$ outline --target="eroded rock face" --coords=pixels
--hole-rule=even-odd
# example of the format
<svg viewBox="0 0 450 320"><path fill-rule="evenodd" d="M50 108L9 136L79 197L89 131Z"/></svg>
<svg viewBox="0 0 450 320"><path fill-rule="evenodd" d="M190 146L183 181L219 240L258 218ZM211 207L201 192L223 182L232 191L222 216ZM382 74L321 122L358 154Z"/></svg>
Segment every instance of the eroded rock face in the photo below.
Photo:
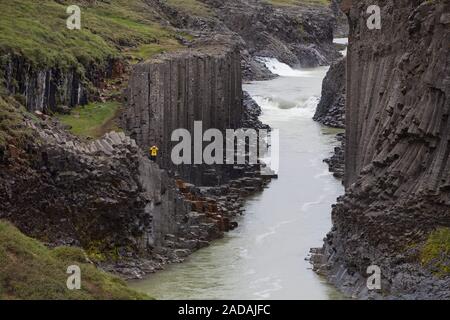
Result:
<svg viewBox="0 0 450 320"><path fill-rule="evenodd" d="M324 162L328 164L329 170L336 178L340 179L344 179L345 167L345 133L340 133L336 135L336 139L340 142L340 145L336 146L331 157L325 159Z"/></svg>
<svg viewBox="0 0 450 320"><path fill-rule="evenodd" d="M286 6L273 6L258 0L235 0L229 1L205 0L203 1L213 8L223 23L232 31L240 35L245 42L245 49L253 56L273 57L292 66L310 67L329 64L337 58L338 54L332 46L334 18L332 11L324 6L310 6L306 5Z"/></svg>
<svg viewBox="0 0 450 320"><path fill-rule="evenodd" d="M448 276L438 279L420 264L418 250L430 233L437 228L450 226L450 50L448 43L450 28L448 17L450 10L450 1L386 1L381 4L382 31L370 30L366 27L365 10L373 3L369 1L343 1L350 20L350 32L347 76L348 76L346 122L347 136L345 181L347 189L346 195L340 199L332 213L334 226L325 243L323 257L316 262L317 270L328 275L330 281L349 294L358 297L376 296L381 293L368 293L365 284L367 266L376 265L381 266L383 282L383 294L414 298L450 298L450 280Z"/></svg>
<svg viewBox="0 0 450 320"><path fill-rule="evenodd" d="M172 7L162 0L151 0L165 18L175 27L189 31L199 37L214 37L214 34L226 34L234 37L239 46L241 53L243 74L244 80L267 80L275 77L265 66L255 58L259 56L275 58L292 66L310 67L329 64L339 58L339 54L332 43L334 29L342 29L342 14L339 10L322 5L314 5L305 3L282 6L277 6L261 0L201 0L209 9L212 14L205 16L192 15ZM339 37L343 32L338 32Z"/></svg>
<svg viewBox="0 0 450 320"><path fill-rule="evenodd" d="M337 38L344 38L348 37L349 29L347 18L346 16L341 9L341 0L331 0L331 4L330 7L336 19L334 30L334 37Z"/></svg>
<svg viewBox="0 0 450 320"><path fill-rule="evenodd" d="M100 252L106 252L117 249L131 254L149 249L155 240L152 224L153 217L166 196L169 182L158 167L147 159L139 149L135 142L121 133L109 133L104 138L88 143L81 142L50 123L42 123L29 120L28 127L35 133L35 140L29 142L25 149L16 148L9 158L2 162L2 196L0 217L12 221L25 233L54 244L79 245L87 249L94 248Z"/></svg>
<svg viewBox="0 0 450 320"><path fill-rule="evenodd" d="M242 119L241 128L247 128L262 129L271 130L270 126L263 124L259 118L262 114L262 109L250 95L248 92L244 91L243 94L243 101L244 111Z"/></svg>

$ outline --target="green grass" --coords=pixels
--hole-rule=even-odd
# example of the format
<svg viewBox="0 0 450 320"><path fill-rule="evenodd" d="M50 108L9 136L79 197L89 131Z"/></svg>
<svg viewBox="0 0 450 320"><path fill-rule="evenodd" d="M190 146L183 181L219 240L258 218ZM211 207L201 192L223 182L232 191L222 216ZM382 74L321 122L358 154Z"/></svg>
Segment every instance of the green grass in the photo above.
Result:
<svg viewBox="0 0 450 320"><path fill-rule="evenodd" d="M68 5L74 3L67 1L63 4L50 0L37 1L33 0L9 0L0 2L0 10L2 14L0 21L0 55L13 52L25 57L31 62L41 67L45 66L76 67L82 70L92 64L101 64L106 62L108 58L120 56L125 49L134 48L151 44L157 44L163 47L166 43L173 45L176 34L173 30L161 27L156 21L156 14L151 7L142 0L116 0L108 2L96 1L93 5L85 1L78 2L81 8L81 30L67 30L66 25L66 9Z"/></svg>
<svg viewBox="0 0 450 320"><path fill-rule="evenodd" d="M143 45L137 48L129 50L129 52L132 56L132 57L138 61L145 60L158 54L175 51L183 47L181 47L178 42L174 40L175 41L167 41L163 44L151 44Z"/></svg>
<svg viewBox="0 0 450 320"><path fill-rule="evenodd" d="M201 2L196 0L167 0L167 2L170 6L187 13L192 15L204 17L209 17L213 15L213 13L209 7L208 9L208 6Z"/></svg>
<svg viewBox="0 0 450 320"><path fill-rule="evenodd" d="M275 6L292 6L311 5L317 5L326 6L330 5L331 1L329 0L266 0L266 2L271 4Z"/></svg>
<svg viewBox="0 0 450 320"><path fill-rule="evenodd" d="M442 276L446 276L450 275L450 228L440 228L434 232L430 234L430 235L422 250L421 255L421 264L429 268L438 275Z"/></svg>
<svg viewBox="0 0 450 320"><path fill-rule="evenodd" d="M0 221L0 299L21 299L32 300L36 299L53 300L70 300L75 299L90 300L94 299L133 300L150 299L146 295L133 291L120 279L104 272L89 263L82 249L63 247L50 250L39 242L22 234L15 227L8 223ZM66 274L67 268L72 265L78 265L81 270L81 290L68 290L66 284L68 274Z"/></svg>
<svg viewBox="0 0 450 320"><path fill-rule="evenodd" d="M64 124L71 127L70 131L77 136L89 138L98 138L110 131L115 131L120 130L115 126L114 122L120 109L121 103L114 101L102 103L91 103L85 106L80 106L73 109L69 115L58 115L59 120Z"/></svg>

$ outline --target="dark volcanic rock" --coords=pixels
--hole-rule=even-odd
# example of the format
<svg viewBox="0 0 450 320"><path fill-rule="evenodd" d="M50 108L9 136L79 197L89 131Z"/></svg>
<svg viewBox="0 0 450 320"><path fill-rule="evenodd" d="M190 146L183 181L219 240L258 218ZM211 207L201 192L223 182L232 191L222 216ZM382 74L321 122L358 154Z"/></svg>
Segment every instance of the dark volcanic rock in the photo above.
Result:
<svg viewBox="0 0 450 320"><path fill-rule="evenodd" d="M15 147L15 152L9 152L9 159L1 163L1 204L0 217L12 221L25 233L54 244L80 245L87 249L95 249L102 253L117 249L123 249L130 253L135 253L149 248L151 241L153 212L158 211L163 198L169 196L162 172L142 154L135 142L121 133L112 133L99 140L88 143L81 142L51 123L28 120L26 125L36 137L23 148ZM14 148L10 145L8 149Z"/></svg>
<svg viewBox="0 0 450 320"><path fill-rule="evenodd" d="M242 81L240 53L236 46L216 45L202 45L197 48L173 54L165 54L135 67L130 79L128 93L128 105L123 115L123 126L143 150L147 150L154 145L159 146L158 164L164 169L196 185L211 185L215 186L227 182L226 172L217 172L217 180L212 182L208 174L204 177L205 170L210 170L213 166L193 165L174 165L171 156L171 151L179 143L171 141L172 131L182 128L188 130L194 138L194 121L201 121L203 131L213 128L223 132L227 129L238 129L243 114L242 93ZM224 166L215 168L220 171L228 169Z"/></svg>
<svg viewBox="0 0 450 320"><path fill-rule="evenodd" d="M253 57L257 56L272 57L292 66L310 67L329 64L339 57L332 44L334 18L332 11L324 6L295 5L291 6L273 6L262 1L250 0L231 0L227 1L213 0L203 0L214 9L221 20L230 30L240 35L245 42L245 47Z"/></svg>
<svg viewBox="0 0 450 320"><path fill-rule="evenodd" d="M342 11L340 7L340 4L341 0L332 0L331 3L330 7L336 19L334 29L334 37L337 38L344 38L348 37L349 32L349 28L348 21L346 16Z"/></svg>
<svg viewBox="0 0 450 320"><path fill-rule="evenodd" d="M323 82L321 99L318 105L316 112L314 116L314 120L327 126L331 127L345 129L346 77L346 57L331 66ZM331 157L325 160L334 176L343 180L345 167L345 134L343 133L336 136L341 143L341 145L335 148L334 153Z"/></svg>
<svg viewBox="0 0 450 320"><path fill-rule="evenodd" d="M227 34L234 37L241 51L244 80L266 80L275 77L262 63L257 61L256 57L261 56L275 58L292 66L310 67L329 64L341 57L333 43L333 30L336 26L336 13L326 6L320 5L303 4L284 6L275 6L265 1L259 0L202 0L214 14L206 16L194 16L172 7L160 0L151 0L173 26L188 31L198 37L206 37L211 38L216 34Z"/></svg>
<svg viewBox="0 0 450 320"><path fill-rule="evenodd" d="M344 58L331 66L323 82L322 93L321 98L314 116L314 120L319 122L327 126L337 128L345 128L345 106L346 84L346 58Z"/></svg>
<svg viewBox="0 0 450 320"><path fill-rule="evenodd" d="M339 179L343 179L344 178L345 168L345 135L346 134L342 133L337 135L337 139L342 144L339 146L335 147L333 154L331 157L324 160L329 166L330 173L331 171L335 177Z"/></svg>
<svg viewBox="0 0 450 320"><path fill-rule="evenodd" d="M243 98L244 112L241 127L246 128L263 129L270 130L270 127L267 125L262 123L259 118L262 113L262 109L245 90L243 93Z"/></svg>
<svg viewBox="0 0 450 320"><path fill-rule="evenodd" d="M61 111L59 108L63 106L73 107L87 104L89 100L93 100L97 93L87 88L94 87L100 87L106 79L116 76L123 71L123 66L121 61L117 59L111 59L105 62L102 67L93 65L85 66L85 73L81 73L76 67L69 68L55 67L38 67L23 57L14 53L0 54L0 68L4 81L5 88L10 94L21 97L23 103L29 111L40 111L49 114Z"/></svg>
<svg viewBox="0 0 450 320"><path fill-rule="evenodd" d="M325 244L314 259L316 271L326 274L329 280L345 292L355 297L389 297L450 299L450 276L446 273L439 278L421 264L419 250L431 232L440 227L450 227L450 77L450 48L447 43L450 36L450 3L446 1L384 1L381 5L382 31L369 30L366 25L364 12L372 2L368 1L342 1L351 24L349 44L346 128L347 133L345 182L347 190L333 210L333 229L325 240ZM379 265L382 273L382 292L368 292L366 285L366 270L369 265Z"/></svg>
<svg viewBox="0 0 450 320"><path fill-rule="evenodd" d="M250 55L248 51L244 49L245 50L241 50L242 60L241 66L242 68L242 75L244 80L261 81L269 80L279 77L272 73L266 66L263 62L259 61Z"/></svg>

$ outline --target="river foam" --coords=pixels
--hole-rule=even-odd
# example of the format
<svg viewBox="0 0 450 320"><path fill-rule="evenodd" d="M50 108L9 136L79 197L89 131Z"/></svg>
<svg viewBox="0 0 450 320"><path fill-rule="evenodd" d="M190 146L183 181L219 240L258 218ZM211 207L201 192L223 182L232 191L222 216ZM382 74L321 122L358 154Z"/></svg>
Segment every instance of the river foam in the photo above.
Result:
<svg viewBox="0 0 450 320"><path fill-rule="evenodd" d="M305 70L299 70L291 68L290 66L286 64L281 62L274 58L260 57L256 59L265 64L268 69L273 73L280 76L287 77L303 77L308 76L308 72Z"/></svg>
<svg viewBox="0 0 450 320"><path fill-rule="evenodd" d="M299 117L309 118L313 117L316 108L319 102L320 98L316 96L313 96L306 99L302 99L295 101L286 100L278 96L274 96L266 97L256 95L252 97L261 108L266 117L267 116L281 118L290 118L294 116Z"/></svg>

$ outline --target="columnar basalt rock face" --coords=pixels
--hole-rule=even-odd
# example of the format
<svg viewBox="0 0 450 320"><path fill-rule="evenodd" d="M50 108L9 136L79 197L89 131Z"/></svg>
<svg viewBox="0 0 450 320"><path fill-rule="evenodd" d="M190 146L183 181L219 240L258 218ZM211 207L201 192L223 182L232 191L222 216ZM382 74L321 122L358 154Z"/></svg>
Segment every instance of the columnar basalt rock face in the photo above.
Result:
<svg viewBox="0 0 450 320"><path fill-rule="evenodd" d="M158 163L163 168L173 172L177 171L182 177L196 184L202 184L202 179L197 177L197 173L205 170L193 170L193 167L183 168L174 166L171 157L172 149L178 142L171 142L172 132L177 129L187 129L194 136L194 121L202 121L203 131L211 128L220 129L223 133L227 129L235 129L240 126L243 113L243 107L242 78L240 64L240 54L237 48L211 45L198 49L163 55L135 67L130 79L128 91L128 105L124 113L122 122L127 131L144 150L148 150L151 146L156 145L159 149Z"/></svg>
<svg viewBox="0 0 450 320"><path fill-rule="evenodd" d="M345 129L346 74L346 57L331 66L323 82L321 99L315 113L314 120L327 126L336 128ZM337 137L341 144L335 148L333 155L325 160L334 176L340 179L344 178L345 164L345 133L340 133Z"/></svg>
<svg viewBox="0 0 450 320"><path fill-rule="evenodd" d="M345 128L345 105L346 83L346 57L331 66L323 82L323 85L321 99L313 119L327 126L337 128Z"/></svg>
<svg viewBox="0 0 450 320"><path fill-rule="evenodd" d="M63 71L55 68L41 69L37 69L27 62L24 58L16 56L10 54L2 57L1 67L3 70L3 76L5 80L5 88L12 94L22 96L24 101L22 101L29 111L38 111L45 112L56 111L56 107L62 105L70 107L81 104L86 104L87 100L87 92L78 72L74 69Z"/></svg>
<svg viewBox="0 0 450 320"><path fill-rule="evenodd" d="M97 87L101 87L105 79L113 77L123 72L123 64L119 60L113 59L106 61L104 67L96 66L91 65L87 67L86 75L82 74L73 67L62 68L58 67L37 67L22 57L12 54L7 54L0 57L0 63L1 75L4 81L5 89L11 94L21 98L23 104L30 111L40 111L48 114L61 111L68 111L61 107L73 107L86 104L95 97L95 93L89 90L90 85Z"/></svg>
<svg viewBox="0 0 450 320"><path fill-rule="evenodd" d="M324 248L325 257L329 261L323 265L316 263L317 270L328 274L330 280L348 293L363 297L368 295L365 284L366 268L370 265L378 265L382 268L383 292L395 296L449 298L450 280L448 276L438 279L422 266L419 258L420 246L434 229L450 226L450 49L448 45L450 34L450 1L394 1L381 3L382 30L369 30L366 25L366 10L372 1L343 1L344 8L350 19L350 33L347 72L347 92L346 125L347 133L345 182L348 191L333 210L333 231L329 234Z"/></svg>

